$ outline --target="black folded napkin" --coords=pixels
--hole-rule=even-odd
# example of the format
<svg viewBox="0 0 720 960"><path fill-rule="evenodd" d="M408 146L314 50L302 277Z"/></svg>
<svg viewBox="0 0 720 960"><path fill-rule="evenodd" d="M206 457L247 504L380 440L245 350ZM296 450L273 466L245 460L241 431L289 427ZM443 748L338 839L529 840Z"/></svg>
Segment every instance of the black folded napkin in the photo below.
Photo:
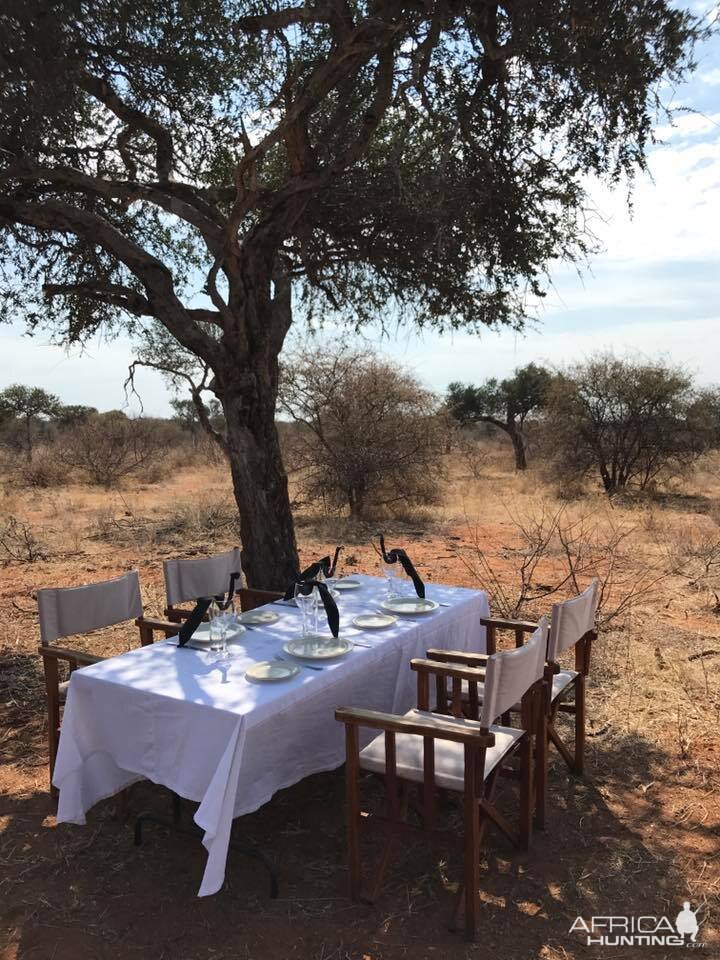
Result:
<svg viewBox="0 0 720 960"><path fill-rule="evenodd" d="M391 564L398 562L402 565L403 569L412 580L417 596L423 599L425 598L425 587L423 582L413 565L404 549L397 548L387 551L385 545L384 536L380 533L380 546L383 559L386 563Z"/></svg>
<svg viewBox="0 0 720 960"><path fill-rule="evenodd" d="M217 600L221 609L226 610L235 596L236 590L235 585L239 579L241 587L242 585L241 573L238 571L230 573L230 577L228 591L226 597L216 597Z"/></svg>
<svg viewBox="0 0 720 960"><path fill-rule="evenodd" d="M305 581L314 579L321 573L326 577L331 577L334 575L339 555L343 547L338 545L335 550L333 558L328 555L314 562L297 576L296 582Z"/></svg>
<svg viewBox="0 0 720 960"><path fill-rule="evenodd" d="M291 584L285 594L284 599L288 600L294 597L296 586L300 586L302 594L308 596L316 586L319 590L331 632L334 638L337 638L339 633L339 613L335 602L327 586L324 582L313 579L299 579Z"/></svg>
<svg viewBox="0 0 720 960"><path fill-rule="evenodd" d="M195 631L203 620L211 604L217 598L209 597L202 597L197 600L195 608L179 629L179 634L178 647L181 648L185 646L192 636Z"/></svg>

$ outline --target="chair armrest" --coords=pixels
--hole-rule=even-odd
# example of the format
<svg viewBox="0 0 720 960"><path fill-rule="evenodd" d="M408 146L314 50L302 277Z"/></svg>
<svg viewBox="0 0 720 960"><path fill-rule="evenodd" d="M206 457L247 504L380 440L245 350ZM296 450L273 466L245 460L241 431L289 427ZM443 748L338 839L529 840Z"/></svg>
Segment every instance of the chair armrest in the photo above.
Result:
<svg viewBox="0 0 720 960"><path fill-rule="evenodd" d="M431 673L436 676L440 676L483 683L485 679L485 670L476 668L471 666L454 666L451 664L444 664L437 660L416 658L410 661L410 666L412 670L425 673Z"/></svg>
<svg viewBox="0 0 720 960"><path fill-rule="evenodd" d="M143 629L151 632L158 631L164 632L166 637L176 636L178 633L182 624L170 621L142 616L135 620L135 623L140 629L142 633Z"/></svg>
<svg viewBox="0 0 720 960"><path fill-rule="evenodd" d="M165 617L171 622L175 622L179 624L190 617L193 611L174 607L166 607L164 612Z"/></svg>
<svg viewBox="0 0 720 960"><path fill-rule="evenodd" d="M107 658L90 655L81 651L42 645L37 648L40 655L46 658L71 662L84 665L89 665L100 662Z"/></svg>
<svg viewBox="0 0 720 960"><path fill-rule="evenodd" d="M442 649L432 648L426 651L426 659L449 663L453 662L463 664L469 667L475 667L482 670L486 665L490 655L488 654L468 653L460 651L450 651Z"/></svg>
<svg viewBox="0 0 720 960"><path fill-rule="evenodd" d="M469 745L484 746L493 746L495 741L494 735L478 728L468 729L461 724L449 722L440 716L400 716L369 710L342 707L335 710L335 718L340 722L393 733L408 734L437 739L448 740Z"/></svg>
<svg viewBox="0 0 720 960"><path fill-rule="evenodd" d="M539 627L537 623L526 621L501 619L495 618L480 618L481 625L488 627L492 627L496 629L505 629L530 633L534 632Z"/></svg>
<svg viewBox="0 0 720 960"><path fill-rule="evenodd" d="M247 612L282 598L285 595L281 592L244 587L236 590L236 599L239 599L242 612Z"/></svg>

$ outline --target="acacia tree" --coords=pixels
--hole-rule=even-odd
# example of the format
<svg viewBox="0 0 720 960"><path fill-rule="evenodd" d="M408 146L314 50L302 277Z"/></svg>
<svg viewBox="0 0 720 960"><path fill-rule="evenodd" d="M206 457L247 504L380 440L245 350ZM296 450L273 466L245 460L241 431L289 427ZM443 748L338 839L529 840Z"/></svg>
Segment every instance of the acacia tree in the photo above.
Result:
<svg viewBox="0 0 720 960"><path fill-rule="evenodd" d="M664 363L615 357L611 354L600 354L583 363L571 366L557 375L547 397L547 434L552 453L564 477L584 477L593 472L600 477L605 491L610 495L632 485L644 490L652 482L678 473L698 458L715 440L711 419L698 411L709 394L695 392L691 377L681 368Z"/></svg>
<svg viewBox="0 0 720 960"><path fill-rule="evenodd" d="M374 352L333 348L322 350L308 346L293 352L282 360L279 407L297 425L288 438L291 462L300 475L300 485L305 495L330 505L349 508L351 518L367 517L370 510L395 505L425 503L436 501L442 471L441 458L444 427L437 415L437 400L410 372Z"/></svg>
<svg viewBox="0 0 720 960"><path fill-rule="evenodd" d="M82 340L103 325L172 341L171 357L148 349L142 359L186 379L204 426L203 396L213 395L222 403L227 429L212 434L227 451L241 523L245 570L250 583L283 587L298 565L287 485L274 421L279 353L292 321L293 289L304 314L327 310L357 325L379 314L442 328L523 323L525 294L542 294L543 267L553 258L579 258L588 248L582 217L586 174L617 180L643 166L661 81L684 74L698 23L665 0L605 1L575 7L559 0L528 3L449 0L182 0L93 0L4 0L0 57L0 217L6 318L24 315L31 329L46 323L65 341Z"/></svg>
<svg viewBox="0 0 720 960"><path fill-rule="evenodd" d="M517 369L512 377L499 381L495 378L490 378L479 386L466 385L456 382L449 384L446 399L447 411L462 424L483 422L491 424L506 433L512 442L517 470L524 470L528 467L524 429L527 417L541 409L552 377L549 371L531 362L525 367Z"/></svg>
<svg viewBox="0 0 720 960"><path fill-rule="evenodd" d="M41 388L14 384L0 392L0 420L6 418L14 418L23 425L25 453L28 462L32 461L33 439L32 441L33 425L40 419L47 419L55 417L60 413L62 406L58 398Z"/></svg>

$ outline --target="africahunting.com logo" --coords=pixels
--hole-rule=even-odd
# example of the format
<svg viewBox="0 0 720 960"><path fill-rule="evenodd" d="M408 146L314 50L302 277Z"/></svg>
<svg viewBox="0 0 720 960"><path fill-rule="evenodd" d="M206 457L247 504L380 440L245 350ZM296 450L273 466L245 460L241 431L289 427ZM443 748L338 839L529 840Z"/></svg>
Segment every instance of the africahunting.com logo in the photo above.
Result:
<svg viewBox="0 0 720 960"><path fill-rule="evenodd" d="M652 946L700 948L705 945L697 940L700 924L696 912L692 910L690 902L686 901L674 922L667 916L644 915L640 916L593 916L587 919L577 916L569 931L585 934L587 945L614 947L621 946Z"/></svg>

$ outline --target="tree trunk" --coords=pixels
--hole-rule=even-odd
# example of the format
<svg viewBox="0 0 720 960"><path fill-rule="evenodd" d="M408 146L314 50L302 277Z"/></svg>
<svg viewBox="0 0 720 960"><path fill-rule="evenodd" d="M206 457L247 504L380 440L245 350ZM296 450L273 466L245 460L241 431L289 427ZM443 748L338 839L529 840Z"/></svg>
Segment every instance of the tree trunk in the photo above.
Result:
<svg viewBox="0 0 720 960"><path fill-rule="evenodd" d="M32 460L32 418L28 415L26 418L26 459L29 464Z"/></svg>
<svg viewBox="0 0 720 960"><path fill-rule="evenodd" d="M490 415L479 415L473 418L475 422L482 422L491 424L504 432L510 437L513 447L515 458L515 466L517 470L527 470L527 462L524 439L522 432L517 426L517 421L509 415L507 420L502 420Z"/></svg>
<svg viewBox="0 0 720 960"><path fill-rule="evenodd" d="M234 493L240 516L240 528L243 551L243 569L248 585L258 589L285 590L298 573L299 565L286 473L282 461L275 419L275 393L258 390L265 377L255 376L255 402L249 406L237 395L224 395L223 400L226 420L227 452L231 470Z"/></svg>
<svg viewBox="0 0 720 960"><path fill-rule="evenodd" d="M521 431L514 427L508 430L512 441L515 458L515 464L516 470L522 471L527 469L527 463L524 439Z"/></svg>

